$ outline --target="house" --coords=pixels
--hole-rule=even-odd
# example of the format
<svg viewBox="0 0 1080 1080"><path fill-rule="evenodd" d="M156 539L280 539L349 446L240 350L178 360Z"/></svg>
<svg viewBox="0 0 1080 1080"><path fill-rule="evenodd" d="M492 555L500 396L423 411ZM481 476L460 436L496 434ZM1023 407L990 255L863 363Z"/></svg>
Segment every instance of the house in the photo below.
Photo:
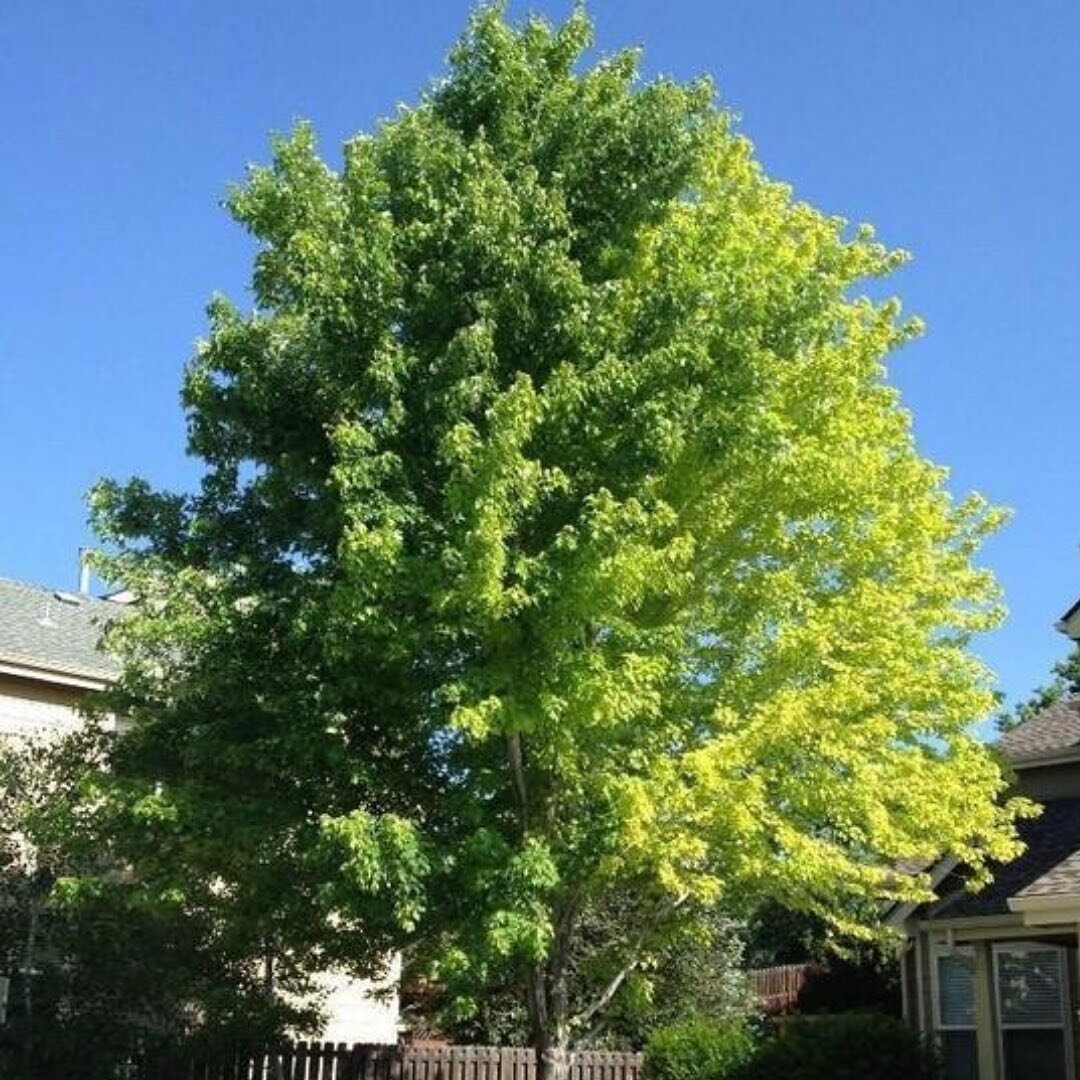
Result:
<svg viewBox="0 0 1080 1080"><path fill-rule="evenodd" d="M98 648L104 626L124 611L124 603L77 593L46 589L0 578L0 736L31 736L48 732L72 730L79 722L78 706L88 692L103 689L118 672L117 663Z"/></svg>
<svg viewBox="0 0 1080 1080"><path fill-rule="evenodd" d="M90 596L85 574L78 592L66 592L0 578L0 739L37 737L74 730L80 722L79 706L88 693L104 689L119 673L119 664L100 650L101 635L110 621L122 616L132 596L122 592L103 598ZM400 964L394 960L386 984L375 984L330 971L316 980L326 996L325 1007L328 1020L323 1037L338 1042L395 1043L398 1037L399 1009L397 994L385 992L397 982Z"/></svg>
<svg viewBox="0 0 1080 1080"><path fill-rule="evenodd" d="M937 899L922 905L895 905L886 920L902 931L901 972L905 1018L913 1027L936 1036L946 1059L948 1080L1062 1080L1080 1077L1080 723L1080 696L1059 701L1002 736L996 745L1013 770L1016 791L1042 804L1043 814L1018 825L1026 850L1010 863L993 867L992 881L979 892L965 889L966 869L947 857L928 869ZM1080 602L1056 626L1074 640L1080 640Z"/></svg>

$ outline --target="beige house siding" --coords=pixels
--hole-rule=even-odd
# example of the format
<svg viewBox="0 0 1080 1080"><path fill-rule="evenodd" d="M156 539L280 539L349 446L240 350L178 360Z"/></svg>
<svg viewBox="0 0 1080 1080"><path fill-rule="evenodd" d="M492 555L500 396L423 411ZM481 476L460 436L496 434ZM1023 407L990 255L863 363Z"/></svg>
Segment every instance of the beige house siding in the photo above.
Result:
<svg viewBox="0 0 1080 1080"><path fill-rule="evenodd" d="M82 694L78 690L0 674L0 736L26 736L74 730L80 722L77 706Z"/></svg>
<svg viewBox="0 0 1080 1080"><path fill-rule="evenodd" d="M1058 799L1080 797L1080 767L1074 762L1018 770L1016 786L1019 793L1040 802L1046 802Z"/></svg>
<svg viewBox="0 0 1080 1080"><path fill-rule="evenodd" d="M325 1005L328 1021L321 1035L323 1040L331 1042L393 1044L398 1040L399 1013L400 1005L398 992L401 970L400 956L395 956L390 963L385 979L379 981L359 980L340 973L325 973L317 981L327 995Z"/></svg>

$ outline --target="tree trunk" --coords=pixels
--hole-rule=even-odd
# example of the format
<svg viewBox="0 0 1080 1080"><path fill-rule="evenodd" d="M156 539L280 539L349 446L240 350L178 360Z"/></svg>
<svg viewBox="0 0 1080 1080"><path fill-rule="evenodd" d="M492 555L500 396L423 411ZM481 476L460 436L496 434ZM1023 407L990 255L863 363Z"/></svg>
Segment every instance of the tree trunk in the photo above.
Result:
<svg viewBox="0 0 1080 1080"><path fill-rule="evenodd" d="M263 963L263 989L268 1005L272 1004L275 994L275 956L271 941L267 940L264 946ZM281 1060L274 1054L268 1068L268 1073L272 1080L284 1080L284 1073Z"/></svg>
<svg viewBox="0 0 1080 1080"><path fill-rule="evenodd" d="M32 891L30 899L29 918L22 965L22 992L24 1017L23 1040L23 1069L26 1080L31 1080L34 1071L33 1066L34 1053L33 1046L33 987L34 965L36 961L36 951L39 914L39 901Z"/></svg>
<svg viewBox="0 0 1080 1080"><path fill-rule="evenodd" d="M557 1046L548 1040L541 1043L537 1043L535 1047L537 1059L537 1074L538 1080L566 1080L569 1074L569 1050L564 1046Z"/></svg>
<svg viewBox="0 0 1080 1080"><path fill-rule="evenodd" d="M527 983L527 1000L533 1048L536 1056L536 1080L566 1080L569 1070L567 1011L567 997L565 983L566 948L573 915L572 907L559 922L552 954L547 962L537 963L531 969ZM511 732L506 737L506 754L516 801L522 842L528 836L530 824L530 805L521 732Z"/></svg>
<svg viewBox="0 0 1080 1080"><path fill-rule="evenodd" d="M559 988L550 986L552 982L561 983L561 977L557 976L553 979L544 965L537 965L531 974L528 990L528 1001L533 1047L536 1056L537 1070L537 1080L566 1080L569 1070L568 1036L565 993Z"/></svg>

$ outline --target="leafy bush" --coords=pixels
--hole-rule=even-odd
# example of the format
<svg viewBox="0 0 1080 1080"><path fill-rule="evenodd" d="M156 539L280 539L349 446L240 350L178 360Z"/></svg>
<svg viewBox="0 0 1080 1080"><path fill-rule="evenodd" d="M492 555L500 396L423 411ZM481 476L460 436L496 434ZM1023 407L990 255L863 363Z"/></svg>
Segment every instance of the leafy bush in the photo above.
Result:
<svg viewBox="0 0 1080 1080"><path fill-rule="evenodd" d="M742 1076L742 1070L751 1059L754 1049L754 1039L746 1023L740 1020L719 1021L698 1017L657 1029L651 1036L645 1048L645 1069L648 1080L723 1080Z"/></svg>
<svg viewBox="0 0 1080 1080"><path fill-rule="evenodd" d="M897 1020L878 1014L849 1014L794 1019L786 1023L780 1033L762 1044L740 1080L868 1080L936 1080L940 1075L937 1057L929 1043Z"/></svg>

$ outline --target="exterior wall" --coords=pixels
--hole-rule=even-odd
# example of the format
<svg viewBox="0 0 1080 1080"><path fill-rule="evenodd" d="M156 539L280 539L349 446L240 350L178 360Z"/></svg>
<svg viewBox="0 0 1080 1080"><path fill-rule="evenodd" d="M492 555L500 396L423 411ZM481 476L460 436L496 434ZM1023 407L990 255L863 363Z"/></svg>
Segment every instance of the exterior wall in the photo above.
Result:
<svg viewBox="0 0 1080 1080"><path fill-rule="evenodd" d="M0 674L0 737L37 735L52 732L70 731L78 726L80 719L76 710L82 691Z"/></svg>
<svg viewBox="0 0 1080 1080"><path fill-rule="evenodd" d="M916 1030L920 1030L918 967L916 961L916 940L906 939L899 955L901 978L903 1019L906 1024Z"/></svg>
<svg viewBox="0 0 1080 1080"><path fill-rule="evenodd" d="M1043 803L1057 799L1080 797L1080 762L1048 765L1016 770L1016 788L1022 794Z"/></svg>
<svg viewBox="0 0 1080 1080"><path fill-rule="evenodd" d="M1078 981L1078 963L1080 963L1080 953L1075 935L1071 942L1066 939L1067 959L1067 973L1071 1026L1072 1058L1076 1070L1076 1063L1080 1063L1080 981Z"/></svg>
<svg viewBox="0 0 1080 1080"><path fill-rule="evenodd" d="M997 998L994 980L992 942L983 940L974 943L975 957L975 986L974 991L976 1028L976 1052L980 1077L997 1077L1002 1070L1001 1049L998 1036Z"/></svg>
<svg viewBox="0 0 1080 1080"><path fill-rule="evenodd" d="M932 963L932 953L930 935L925 932L919 932L916 941L918 966L920 973L920 991L918 997L920 1030L927 1032L934 1030L934 1007L932 986L933 982L931 971Z"/></svg>
<svg viewBox="0 0 1080 1080"><path fill-rule="evenodd" d="M1064 947L1070 1024L1069 1036L1072 1047L1073 1075L1077 1075L1077 1067L1080 1062L1080 956L1077 934L1062 934L1011 926L993 927L989 918L985 927L972 926L965 930L954 930L956 944L974 945L976 952L976 1002L977 1024L988 1033L980 1032L980 1080L1001 1080L1002 1072L997 1012L998 1008L992 973L992 950L995 943L1035 942ZM937 1022L931 966L935 943L940 944L947 938L945 930L918 928L909 923L908 932L913 943L906 972L915 982L910 993L913 1013L907 1022L925 1033L934 1033Z"/></svg>
<svg viewBox="0 0 1080 1080"><path fill-rule="evenodd" d="M328 1021L322 1033L322 1039L329 1042L394 1044L398 1042L399 1004L398 986L401 970L400 956L395 956L390 964L386 979L379 981L359 980L340 973L328 973L315 980L327 994L325 1005Z"/></svg>

